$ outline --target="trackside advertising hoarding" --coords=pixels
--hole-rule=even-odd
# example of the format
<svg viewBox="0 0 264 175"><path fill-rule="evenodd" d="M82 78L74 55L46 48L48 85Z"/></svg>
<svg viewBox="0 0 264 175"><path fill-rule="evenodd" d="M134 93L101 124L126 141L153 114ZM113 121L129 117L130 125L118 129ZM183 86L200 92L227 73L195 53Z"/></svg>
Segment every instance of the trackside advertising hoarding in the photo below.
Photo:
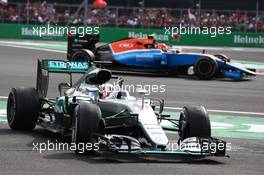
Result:
<svg viewBox="0 0 264 175"><path fill-rule="evenodd" d="M264 32L260 33L251 33L233 32L230 34L217 35L216 37L212 37L208 34L185 34L179 35L175 38L168 34L166 34L165 29L143 29L123 28L119 28L97 27L99 28L89 30L89 32L100 32L100 42L109 42L125 38L132 37L136 38L139 37L146 37L150 34L155 34L157 42L169 43L175 45L182 45L205 46L221 46L244 47L264 47ZM53 32L52 29L48 32L41 33L36 31L41 27L45 27L48 28L48 26L35 25L15 24L0 24L0 38L26 39L51 40L58 40L62 41L67 39L67 33L59 31L57 32ZM55 26L56 28L61 27L59 26Z"/></svg>

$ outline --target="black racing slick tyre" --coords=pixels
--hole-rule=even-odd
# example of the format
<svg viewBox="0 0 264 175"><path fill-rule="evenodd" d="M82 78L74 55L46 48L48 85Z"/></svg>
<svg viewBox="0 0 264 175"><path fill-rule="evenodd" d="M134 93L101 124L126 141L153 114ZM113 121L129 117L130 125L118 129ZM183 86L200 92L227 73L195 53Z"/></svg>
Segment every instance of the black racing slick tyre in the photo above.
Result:
<svg viewBox="0 0 264 175"><path fill-rule="evenodd" d="M216 74L218 71L218 66L216 61L210 58L205 57L203 58L198 59L194 66L194 72L195 74L199 79L208 80L212 79Z"/></svg>
<svg viewBox="0 0 264 175"><path fill-rule="evenodd" d="M90 62L94 61L94 53L93 55L92 51L84 49L80 49L82 50L79 50L73 53L72 56L71 61L86 61Z"/></svg>
<svg viewBox="0 0 264 175"><path fill-rule="evenodd" d="M39 116L40 102L39 97L36 90L34 88L20 87L18 88L12 88L10 93L9 94L7 102L7 117L8 123L11 129L16 130L28 131L34 129L36 125Z"/></svg>
<svg viewBox="0 0 264 175"><path fill-rule="evenodd" d="M203 106L185 106L183 109L183 110L180 115L179 126L179 132L180 140L184 140L185 138L192 137L211 137L211 129L210 120L208 114L206 110Z"/></svg>
<svg viewBox="0 0 264 175"><path fill-rule="evenodd" d="M76 145L76 150L74 151L78 154L92 154L96 152L99 148L98 142L98 138L94 134L100 133L103 129L102 122L101 111L99 107L95 104L94 104L82 102L75 108L73 116L74 120L73 125L72 140L75 145Z"/></svg>

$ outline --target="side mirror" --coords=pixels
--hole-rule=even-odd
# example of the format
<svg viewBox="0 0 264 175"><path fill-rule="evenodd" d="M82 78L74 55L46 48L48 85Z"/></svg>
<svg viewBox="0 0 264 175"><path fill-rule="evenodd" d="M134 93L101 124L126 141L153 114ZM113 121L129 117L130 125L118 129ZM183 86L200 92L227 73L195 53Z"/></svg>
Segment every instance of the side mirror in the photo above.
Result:
<svg viewBox="0 0 264 175"><path fill-rule="evenodd" d="M161 100L159 111L159 115L160 114L163 112L164 108L164 100Z"/></svg>
<svg viewBox="0 0 264 175"><path fill-rule="evenodd" d="M138 96L141 96L142 98L142 111L144 108L145 100L145 96L148 92L148 91L144 89L139 89L141 90L137 90Z"/></svg>
<svg viewBox="0 0 264 175"><path fill-rule="evenodd" d="M122 88L124 81L125 80L121 77L119 77L117 81L119 87Z"/></svg>
<svg viewBox="0 0 264 175"><path fill-rule="evenodd" d="M137 94L140 96L144 96L149 93L148 92L148 91L144 89L139 89L141 90L137 90Z"/></svg>
<svg viewBox="0 0 264 175"><path fill-rule="evenodd" d="M61 97L62 95L62 91L65 90L63 91L70 89L71 87L69 83L63 82L58 85L58 89L60 94Z"/></svg>
<svg viewBox="0 0 264 175"><path fill-rule="evenodd" d="M112 75L110 71L106 69L102 69L96 68L87 75L86 80L85 80L87 84L100 85L105 83L110 80Z"/></svg>

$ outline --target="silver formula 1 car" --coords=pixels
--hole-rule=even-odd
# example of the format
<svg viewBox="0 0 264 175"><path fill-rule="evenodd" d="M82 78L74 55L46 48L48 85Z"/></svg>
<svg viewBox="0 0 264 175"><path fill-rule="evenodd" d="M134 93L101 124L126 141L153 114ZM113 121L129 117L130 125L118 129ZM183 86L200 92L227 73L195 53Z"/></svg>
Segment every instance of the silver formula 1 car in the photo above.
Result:
<svg viewBox="0 0 264 175"><path fill-rule="evenodd" d="M43 60L38 62L37 85L36 89L32 88L21 87L12 89L8 97L7 110L7 117L10 128L17 130L31 130L38 125L52 132L58 133L64 136L70 136L74 144L87 143L91 143L98 146L98 151L108 151L118 153L123 153L140 155L157 154L164 154L201 157L208 156L226 156L226 142L215 138L211 138L211 130L210 121L206 109L202 106L184 106L178 119L173 119L169 116L163 114L164 102L163 100L148 98L145 94L144 89L138 91L138 97L131 97L128 92L122 88L124 80L119 77L112 77L110 70L93 67L84 62L70 62L59 60ZM49 78L50 73L62 73L69 74L71 78L73 73L83 73L82 77L72 84L72 77L69 83L60 83L58 87L61 95L53 99L47 98L47 94ZM177 149L169 149L169 140L161 123L163 121L170 122L174 128L166 128L179 133L178 145ZM118 88L112 87L113 90L106 96L102 97L101 86L112 80L116 82L115 84ZM85 151L89 153L94 152L94 149ZM77 147L76 152L81 153Z"/></svg>

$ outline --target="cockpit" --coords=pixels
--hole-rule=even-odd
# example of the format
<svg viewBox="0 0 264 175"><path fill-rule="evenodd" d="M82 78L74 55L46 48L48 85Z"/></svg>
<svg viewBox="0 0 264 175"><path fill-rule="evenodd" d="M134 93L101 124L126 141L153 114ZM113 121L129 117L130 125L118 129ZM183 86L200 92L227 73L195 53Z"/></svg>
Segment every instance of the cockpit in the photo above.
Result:
<svg viewBox="0 0 264 175"><path fill-rule="evenodd" d="M90 85L85 82L81 83L78 89L78 91L84 95L85 95L92 98L94 100L98 100L100 96L99 94L99 90L98 86L94 85Z"/></svg>

